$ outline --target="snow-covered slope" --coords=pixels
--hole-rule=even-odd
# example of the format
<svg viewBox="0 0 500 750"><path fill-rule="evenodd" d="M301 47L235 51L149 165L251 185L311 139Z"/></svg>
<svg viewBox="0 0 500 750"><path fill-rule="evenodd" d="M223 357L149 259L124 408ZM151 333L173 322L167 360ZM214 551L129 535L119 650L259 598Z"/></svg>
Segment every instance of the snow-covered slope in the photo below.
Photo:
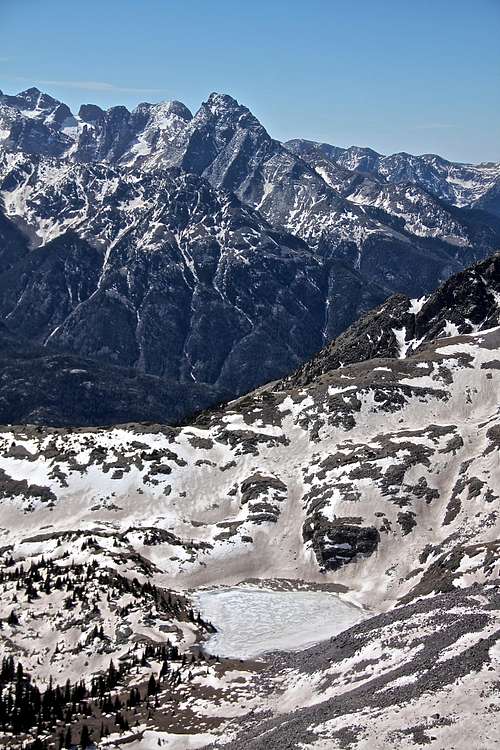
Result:
<svg viewBox="0 0 500 750"><path fill-rule="evenodd" d="M0 437L0 521L2 638L6 654L15 654L43 688L50 673L58 682L105 673L110 658L123 665L117 692L122 695L136 684L143 693L151 673L160 674L164 656L141 656L147 642L187 650L211 627L190 614L190 601L174 606L179 589L257 579L287 579L289 586L330 585L344 598L373 612L393 610L345 632L330 644L274 664L262 675L262 665L218 664L195 657L195 665L168 650L168 666L180 675L164 683L153 714L144 701L135 713L123 712L140 724L135 733L138 750L149 748L147 730L182 732L189 728L200 744L233 742L233 747L282 747L290 728L293 747L334 748L346 736L354 749L376 741L388 748L412 747L423 737L436 736L434 748L446 748L453 737L457 748L466 748L475 721L483 726L482 747L494 748L494 724L487 723L497 653L493 633L499 627L489 603L499 572L498 480L500 473L498 413L500 328L439 341L405 360L381 359L332 371L306 386L282 391L266 388L181 429L134 425L108 430L51 430L25 427L4 429ZM458 739L456 724L466 696L468 717ZM435 595L476 585L464 594ZM182 709L174 721L172 708Z"/></svg>
<svg viewBox="0 0 500 750"><path fill-rule="evenodd" d="M494 750L500 741L497 696L497 679L500 666L499 630L499 588L497 583L478 588L472 587L422 600L369 620L326 643L300 654L281 657L259 679L261 705L236 728L214 746L237 750L281 750L286 747L304 750L409 750L424 746L437 750L453 748L475 748Z"/></svg>
<svg viewBox="0 0 500 750"><path fill-rule="evenodd" d="M132 545L158 567L159 582L188 586L252 576L327 580L349 586L350 597L368 606L380 607L438 586L475 570L480 577L493 575L487 556L470 555L469 549L490 544L499 532L494 513L498 473L498 328L487 332L440 341L405 360L377 360L332 371L306 386L286 390L264 389L207 416L200 423L180 429L134 427L72 432L23 428L6 429L2 435L2 467L5 499L0 510L4 539L22 554L23 540L48 527L50 537L73 531L98 537L112 533L120 545ZM173 536L201 544L197 553L171 559ZM432 575L437 559L443 571L437 581ZM145 529L155 529L149 541L144 543ZM462 562L460 574L456 570L457 555Z"/></svg>
<svg viewBox="0 0 500 750"><path fill-rule="evenodd" d="M136 423L108 429L54 429L29 426L5 427L0 434L0 613L4 651L22 660L41 686L51 673L60 681L103 674L111 658L123 665L113 696L138 685L142 696L137 710L123 709L123 715L139 725L121 738L133 740L138 750L180 731L194 733L196 743L250 747L337 748L348 740L352 747L412 747L424 737L442 749L452 741L465 750L474 721L484 726L481 743L494 748L494 724L488 725L494 665L498 659L495 643L494 585L499 576L500 368L500 329L493 319L497 276L492 266L479 267L454 279L434 296L433 317L441 335L440 320L449 320L452 301L491 304L476 331L428 341L407 357L378 358L312 373L307 379L273 383L179 428ZM328 588L369 615L381 614L302 655L259 663L216 662L199 657L197 643L211 633L211 624L196 615L198 599L185 591L255 580L287 588ZM88 699L95 727L108 720L101 702ZM151 673L161 676L155 704L144 696ZM457 736L457 719L466 697L468 709L467 730ZM72 719L74 730L82 725L82 715ZM414 315L426 306L413 302Z"/></svg>

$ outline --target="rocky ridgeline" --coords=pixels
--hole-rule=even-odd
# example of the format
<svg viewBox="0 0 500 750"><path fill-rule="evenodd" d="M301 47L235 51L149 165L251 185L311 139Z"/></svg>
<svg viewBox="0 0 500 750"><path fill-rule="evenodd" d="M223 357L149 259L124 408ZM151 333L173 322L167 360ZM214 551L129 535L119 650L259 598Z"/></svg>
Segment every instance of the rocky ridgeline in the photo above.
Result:
<svg viewBox="0 0 500 750"><path fill-rule="evenodd" d="M299 369L283 380L280 387L287 389L293 385L306 385L322 374L349 364L377 358L405 358L435 339L485 330L500 325L500 253L452 277L433 293L418 299L410 299L402 295L394 295L381 305L361 318Z"/></svg>
<svg viewBox="0 0 500 750"><path fill-rule="evenodd" d="M350 177L353 189L367 189L375 184L394 186L414 185L431 195L449 204L479 208L486 207L499 216L498 187L500 169L498 163L487 163L476 165L451 162L435 154L413 155L403 152L386 156L378 153L372 149L359 147L341 148L324 143L319 143L302 139L295 139L284 144L288 149L330 173L349 192L346 177ZM353 181L353 172L362 177Z"/></svg>

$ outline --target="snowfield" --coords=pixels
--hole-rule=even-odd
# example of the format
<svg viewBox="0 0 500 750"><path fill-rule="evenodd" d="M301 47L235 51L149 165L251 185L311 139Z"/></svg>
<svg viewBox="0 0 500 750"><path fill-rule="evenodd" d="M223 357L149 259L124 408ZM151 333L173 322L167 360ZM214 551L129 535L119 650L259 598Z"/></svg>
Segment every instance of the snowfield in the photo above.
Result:
<svg viewBox="0 0 500 750"><path fill-rule="evenodd" d="M404 359L377 359L326 372L301 385L272 384L180 428L129 424L107 430L8 427L0 434L0 549L4 574L0 611L5 652L17 655L42 686L52 674L60 681L103 673L111 658L128 663L145 643L173 644L190 657L179 664L181 685L164 684L155 710L132 735L133 746L145 749L162 737L175 748L179 731L192 735L192 747L277 748L411 748L425 740L433 748L469 748L472 736L459 730L460 716L467 711L467 727L480 726L480 748L496 746L494 682L498 669L497 585L499 572L500 331L499 327L429 343ZM34 565L68 573L67 591L25 596L16 581ZM159 674L161 659L139 665L135 684L143 684L152 670ZM82 605L67 601L86 579ZM128 735L114 733L107 744L126 742ZM220 655L221 663L199 655L203 649ZM103 626L104 638L95 639L94 626ZM287 657L276 654L277 649L298 650ZM7 621L14 609L18 623Z"/></svg>
<svg viewBox="0 0 500 750"><path fill-rule="evenodd" d="M221 414L215 412L193 427L175 428L124 426L109 430L14 428L2 432L0 462L6 498L0 507L0 544L15 546L14 555L61 554L65 549L77 556L87 537L92 536L100 559L133 550L147 561L161 585L186 588L235 583L250 577L294 579L341 584L348 589L342 595L364 606L384 609L423 583L429 565L447 550L464 549L461 576L467 576L465 546L496 540L495 481L499 466L496 446L499 372L497 365L498 329L479 334L441 341L407 360L381 360L376 370L368 362L334 371L308 387L284 391L262 390L230 404ZM362 553L355 552L365 529L373 529ZM474 512L470 513L467 497L474 498ZM417 563L425 548L426 561Z"/></svg>

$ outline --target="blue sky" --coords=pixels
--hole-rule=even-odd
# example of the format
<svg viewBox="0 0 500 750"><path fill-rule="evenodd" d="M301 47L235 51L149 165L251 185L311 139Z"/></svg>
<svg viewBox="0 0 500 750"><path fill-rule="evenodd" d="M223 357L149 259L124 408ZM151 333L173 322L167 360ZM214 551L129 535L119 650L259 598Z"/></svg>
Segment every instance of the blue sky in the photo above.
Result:
<svg viewBox="0 0 500 750"><path fill-rule="evenodd" d="M276 139L303 137L342 145L368 145L384 153L404 150L415 153L436 152L457 161L500 161L500 0L232 0L0 0L0 88L10 93L35 85L68 103L75 110L83 101L107 106L176 98L195 110L211 91L227 92L251 108Z"/></svg>

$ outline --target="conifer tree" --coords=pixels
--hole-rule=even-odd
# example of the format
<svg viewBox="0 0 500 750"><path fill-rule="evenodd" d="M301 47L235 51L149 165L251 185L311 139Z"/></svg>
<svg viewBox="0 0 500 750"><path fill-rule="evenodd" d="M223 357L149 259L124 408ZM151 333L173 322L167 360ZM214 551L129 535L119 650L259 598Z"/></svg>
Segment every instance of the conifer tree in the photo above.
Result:
<svg viewBox="0 0 500 750"><path fill-rule="evenodd" d="M89 730L86 724L85 723L82 727L80 739L80 743L79 743L82 750L86 750L90 743L90 735Z"/></svg>

